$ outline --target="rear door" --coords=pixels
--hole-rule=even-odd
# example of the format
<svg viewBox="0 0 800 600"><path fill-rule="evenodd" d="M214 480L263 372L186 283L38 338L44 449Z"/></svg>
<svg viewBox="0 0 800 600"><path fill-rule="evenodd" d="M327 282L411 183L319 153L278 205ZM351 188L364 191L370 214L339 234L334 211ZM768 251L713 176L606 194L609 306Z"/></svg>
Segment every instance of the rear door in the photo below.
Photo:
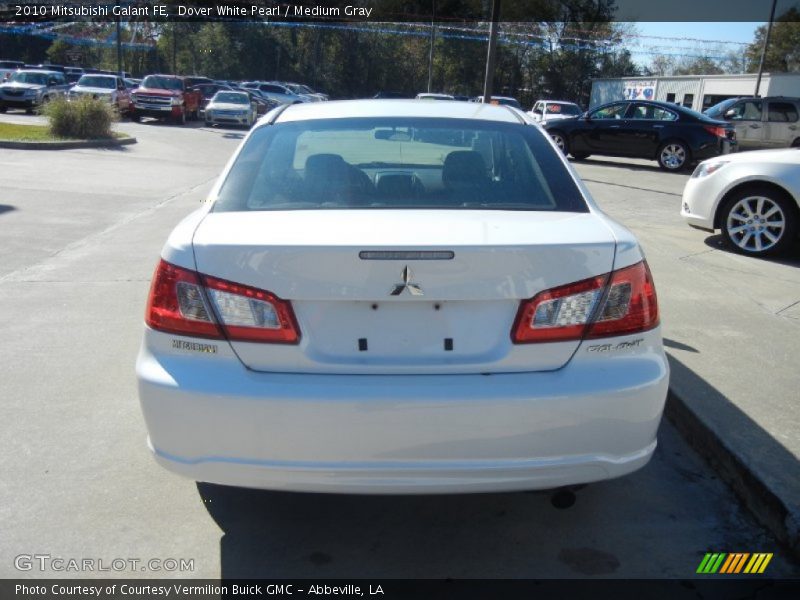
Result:
<svg viewBox="0 0 800 600"><path fill-rule="evenodd" d="M764 146L773 148L790 147L794 141L800 139L800 120L798 102L787 99L775 99L767 101L767 118L763 140Z"/></svg>
<svg viewBox="0 0 800 600"><path fill-rule="evenodd" d="M653 158L663 138L664 131L679 118L676 112L652 104L637 102L632 105L626 117L620 136L623 150L631 156L646 158Z"/></svg>

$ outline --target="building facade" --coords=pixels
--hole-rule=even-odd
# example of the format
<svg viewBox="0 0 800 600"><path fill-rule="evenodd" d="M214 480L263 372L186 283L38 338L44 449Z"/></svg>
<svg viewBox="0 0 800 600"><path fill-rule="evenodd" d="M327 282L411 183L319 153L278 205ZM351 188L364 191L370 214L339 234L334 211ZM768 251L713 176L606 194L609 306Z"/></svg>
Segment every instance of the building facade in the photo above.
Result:
<svg viewBox="0 0 800 600"><path fill-rule="evenodd" d="M636 77L613 79L593 79L589 108L612 101L627 99L655 100L675 103L701 112L723 100L733 97L755 95L757 74L724 74L720 75L697 75L658 77ZM800 97L800 73L763 73L758 96L785 96Z"/></svg>

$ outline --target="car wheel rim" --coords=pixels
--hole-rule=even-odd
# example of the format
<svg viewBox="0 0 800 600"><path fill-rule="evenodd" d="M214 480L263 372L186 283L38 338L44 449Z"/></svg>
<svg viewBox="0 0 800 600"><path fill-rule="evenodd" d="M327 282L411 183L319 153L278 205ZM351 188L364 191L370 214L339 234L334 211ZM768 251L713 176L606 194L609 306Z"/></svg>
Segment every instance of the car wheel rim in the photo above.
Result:
<svg viewBox="0 0 800 600"><path fill-rule="evenodd" d="M661 159L663 164L670 169L678 169L684 165L686 158L686 151L681 145L675 144L672 144L665 146L661 153Z"/></svg>
<svg viewBox="0 0 800 600"><path fill-rule="evenodd" d="M551 136L553 140L559 149L563 152L565 151L565 142L563 137L557 134Z"/></svg>
<svg viewBox="0 0 800 600"><path fill-rule="evenodd" d="M779 242L783 235L786 227L784 212L776 202L764 196L753 196L741 199L732 207L727 216L726 229L731 240L740 248L748 252L761 252L769 250Z"/></svg>

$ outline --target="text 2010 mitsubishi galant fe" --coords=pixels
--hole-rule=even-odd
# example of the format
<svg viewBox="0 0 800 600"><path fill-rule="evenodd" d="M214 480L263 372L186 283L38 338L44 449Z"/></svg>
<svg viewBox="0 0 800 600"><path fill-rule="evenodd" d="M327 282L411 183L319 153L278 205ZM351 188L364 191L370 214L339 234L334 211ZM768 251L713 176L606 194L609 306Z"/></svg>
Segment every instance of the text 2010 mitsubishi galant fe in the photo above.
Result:
<svg viewBox="0 0 800 600"><path fill-rule="evenodd" d="M380 100L300 104L273 110L249 133L210 193L209 202L181 222L169 236L154 275L146 309L146 327L137 365L139 393L153 454L164 467L197 480L238 486L303 491L363 493L445 493L551 488L622 476L645 465L654 451L668 383L654 282L636 238L626 229L603 214L549 137L522 112L509 107L467 103Z"/></svg>

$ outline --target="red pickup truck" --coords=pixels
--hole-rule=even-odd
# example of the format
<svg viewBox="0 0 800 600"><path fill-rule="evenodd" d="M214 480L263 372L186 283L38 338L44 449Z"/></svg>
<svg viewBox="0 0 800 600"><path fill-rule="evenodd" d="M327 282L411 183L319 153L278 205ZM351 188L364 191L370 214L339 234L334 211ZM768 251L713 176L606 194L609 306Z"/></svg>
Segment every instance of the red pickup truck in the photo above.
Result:
<svg viewBox="0 0 800 600"><path fill-rule="evenodd" d="M146 116L163 119L168 118L183 125L188 119L198 120L202 97L201 92L193 87L189 78L171 75L147 75L138 88L131 93L131 109L130 113L132 121L139 121L141 117Z"/></svg>

